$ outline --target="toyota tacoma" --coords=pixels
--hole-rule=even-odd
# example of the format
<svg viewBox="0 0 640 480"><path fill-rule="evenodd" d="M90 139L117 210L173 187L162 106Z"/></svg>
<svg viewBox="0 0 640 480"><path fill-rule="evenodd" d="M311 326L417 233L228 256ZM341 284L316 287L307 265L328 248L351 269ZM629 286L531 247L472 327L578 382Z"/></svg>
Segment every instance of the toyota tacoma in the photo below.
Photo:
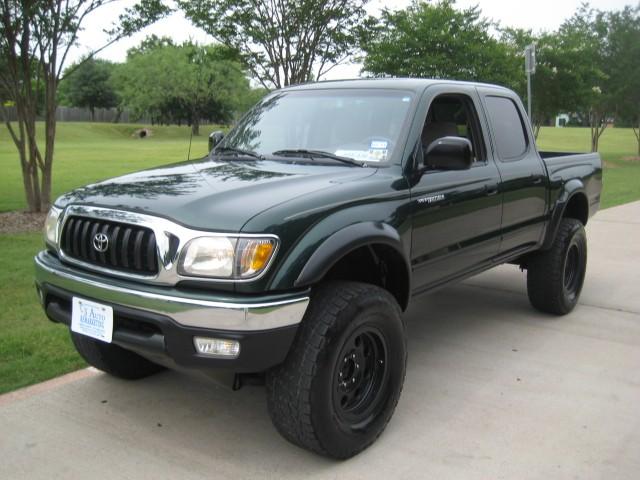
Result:
<svg viewBox="0 0 640 480"><path fill-rule="evenodd" d="M425 79L364 79L299 85L272 92L256 105L226 135L217 131L209 137L210 152L205 158L160 167L79 188L56 199L45 222L45 249L35 257L37 294L49 319L69 326L74 347L89 364L116 377L135 380L167 368L231 372L238 379L261 376L266 387L268 411L277 430L292 443L329 457L348 458L368 447L380 435L394 412L405 378L407 347L403 313L412 299L506 262L526 269L529 302L537 309L558 316L572 311L578 300L585 276L587 257L586 223L598 208L603 180L599 155L538 152L526 112L515 92L493 85Z"/></svg>

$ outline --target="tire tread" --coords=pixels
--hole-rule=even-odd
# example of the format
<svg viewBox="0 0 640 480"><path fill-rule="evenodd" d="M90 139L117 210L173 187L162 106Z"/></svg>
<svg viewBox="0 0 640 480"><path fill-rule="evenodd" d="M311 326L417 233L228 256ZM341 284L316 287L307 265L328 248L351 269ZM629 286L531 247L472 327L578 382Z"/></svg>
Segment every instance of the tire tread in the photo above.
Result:
<svg viewBox="0 0 640 480"><path fill-rule="evenodd" d="M283 437L295 444L324 456L336 457L334 452L328 452L321 442L312 423L311 410L311 392L312 382L317 372L319 358L327 340L330 330L334 328L339 314L360 297L364 295L377 295L393 305L401 316L400 308L394 298L387 291L376 286L362 283L341 281L318 286L312 297L305 319L313 319L313 321L303 321L298 331L293 347L284 363L268 373L266 382L269 413L276 428ZM368 447L383 432L383 427L373 439L360 447L357 451L345 452L344 458L352 456ZM395 409L397 398L391 410Z"/></svg>

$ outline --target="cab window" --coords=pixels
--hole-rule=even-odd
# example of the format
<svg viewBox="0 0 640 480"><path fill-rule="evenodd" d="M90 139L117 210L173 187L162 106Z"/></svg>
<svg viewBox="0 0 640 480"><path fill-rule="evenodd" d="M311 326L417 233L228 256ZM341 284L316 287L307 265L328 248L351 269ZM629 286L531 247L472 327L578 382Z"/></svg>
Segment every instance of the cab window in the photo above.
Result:
<svg viewBox="0 0 640 480"><path fill-rule="evenodd" d="M455 136L467 138L473 146L473 163L484 162L486 158L486 152L475 107L472 100L467 95L451 95L447 94L436 97L429 108L421 136L423 151L434 141L447 136Z"/></svg>
<svg viewBox="0 0 640 480"><path fill-rule="evenodd" d="M519 160L526 153L528 146L528 141L525 132L524 122L514 101L510 98L497 96L486 96L487 112L490 118L496 143L497 153L501 161L506 162Z"/></svg>

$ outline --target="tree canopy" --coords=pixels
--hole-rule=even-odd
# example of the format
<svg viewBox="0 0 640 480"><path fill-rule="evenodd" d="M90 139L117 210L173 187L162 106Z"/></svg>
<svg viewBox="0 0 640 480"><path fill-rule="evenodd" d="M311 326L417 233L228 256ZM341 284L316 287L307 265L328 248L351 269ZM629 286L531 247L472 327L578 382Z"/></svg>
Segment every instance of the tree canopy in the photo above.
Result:
<svg viewBox="0 0 640 480"><path fill-rule="evenodd" d="M616 120L631 126L636 137L638 157L640 154L640 5L633 7L626 7L620 11L605 14L605 22L607 26L607 60L605 69L609 74L609 88L612 101L611 107L616 116Z"/></svg>
<svg viewBox="0 0 640 480"><path fill-rule="evenodd" d="M115 73L115 82L123 102L136 116L149 116L155 121L165 123L186 123L192 126L193 134L199 134L200 119L215 122L229 122L249 91L249 82L234 53L224 46L201 46L188 42L181 45L175 45L168 39L151 38L130 51L127 60Z"/></svg>
<svg viewBox="0 0 640 480"><path fill-rule="evenodd" d="M289 1L231 0L178 0L178 4L188 18L220 42L239 52L254 78L266 88L279 88L292 84L315 80L345 60L355 51L356 45L355 31L365 18L364 6L369 0L311 0Z"/></svg>
<svg viewBox="0 0 640 480"><path fill-rule="evenodd" d="M374 75L384 75L441 78L490 82L513 86L517 81L517 77L522 75L520 62L513 57L507 46L490 35L489 31L496 26L489 20L483 17L478 6L462 9L455 8L455 0L441 0L435 3L415 2L405 10L394 11L384 10L379 19L370 18L369 28L361 30L361 46L364 53L363 70Z"/></svg>
<svg viewBox="0 0 640 480"><path fill-rule="evenodd" d="M93 121L96 108L111 108L117 106L119 100L111 78L115 65L111 62L100 59L88 58L70 66L70 75L66 76L60 85L60 103L76 107L89 108Z"/></svg>

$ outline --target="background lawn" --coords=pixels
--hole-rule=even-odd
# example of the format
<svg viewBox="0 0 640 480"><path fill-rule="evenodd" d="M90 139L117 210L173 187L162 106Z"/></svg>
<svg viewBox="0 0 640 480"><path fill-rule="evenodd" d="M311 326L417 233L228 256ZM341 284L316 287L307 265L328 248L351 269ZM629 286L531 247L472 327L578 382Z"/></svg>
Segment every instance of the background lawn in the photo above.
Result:
<svg viewBox="0 0 640 480"><path fill-rule="evenodd" d="M82 367L84 363L73 350L67 329L47 321L37 301L33 283L32 256L43 246L40 232L14 235L0 235L0 260L3 267L0 272L0 393L41 381ZM188 127L151 127L153 136L143 139L135 137L134 132L143 127L139 125L125 125L78 123L59 123L54 168L54 197L75 187L118 175L158 165L184 160L187 156L189 133ZM636 153L635 137L630 129L607 129L601 140L601 153L605 162L604 188L602 208L640 199L640 161L631 159ZM25 209L17 153L3 125L0 131L0 211ZM590 142L588 129L568 128L561 129L543 128L538 143L542 150L578 152L588 151ZM192 159L206 154L207 134L219 127L203 126L201 136L193 138Z"/></svg>
<svg viewBox="0 0 640 480"><path fill-rule="evenodd" d="M144 126L120 124L58 122L53 177L53 200L61 194L79 186L127 173L167 163L181 161L187 158L190 128L186 127L150 127L153 136L141 139L134 134ZM26 208L22 186L22 179L15 147L3 124L0 128L0 169L2 173L0 195L0 211L17 210ZM206 125L201 127L201 135L194 138L191 151L191 158L200 157L206 154L208 137L209 132L220 128Z"/></svg>

